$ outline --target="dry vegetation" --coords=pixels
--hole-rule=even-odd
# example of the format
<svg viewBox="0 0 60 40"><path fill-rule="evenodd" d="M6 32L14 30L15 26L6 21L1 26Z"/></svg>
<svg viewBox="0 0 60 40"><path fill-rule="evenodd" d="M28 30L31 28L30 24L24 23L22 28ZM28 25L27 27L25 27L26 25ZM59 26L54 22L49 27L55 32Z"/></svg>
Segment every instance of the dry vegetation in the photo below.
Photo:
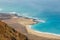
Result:
<svg viewBox="0 0 60 40"><path fill-rule="evenodd" d="M0 40L27 40L27 37L24 35L23 35L12 28L10 27L5 23L0 21Z"/></svg>

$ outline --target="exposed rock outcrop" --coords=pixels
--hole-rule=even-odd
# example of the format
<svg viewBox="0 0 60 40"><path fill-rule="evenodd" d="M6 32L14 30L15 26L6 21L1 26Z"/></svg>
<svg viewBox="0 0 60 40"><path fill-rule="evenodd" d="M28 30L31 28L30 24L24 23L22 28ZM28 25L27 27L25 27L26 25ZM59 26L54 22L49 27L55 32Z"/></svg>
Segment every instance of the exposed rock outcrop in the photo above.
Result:
<svg viewBox="0 0 60 40"><path fill-rule="evenodd" d="M10 27L5 23L0 21L0 40L27 40L27 37L24 35L18 32L14 29Z"/></svg>

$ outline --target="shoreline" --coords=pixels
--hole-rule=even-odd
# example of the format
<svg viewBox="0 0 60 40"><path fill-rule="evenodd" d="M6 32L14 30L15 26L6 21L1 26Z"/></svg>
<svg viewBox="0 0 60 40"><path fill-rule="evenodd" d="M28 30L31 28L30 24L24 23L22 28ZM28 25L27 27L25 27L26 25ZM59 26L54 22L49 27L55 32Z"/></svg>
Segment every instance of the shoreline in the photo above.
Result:
<svg viewBox="0 0 60 40"><path fill-rule="evenodd" d="M51 33L47 32L43 32L35 30L31 28L33 26L31 25L30 24L28 28L34 31L35 32L45 34L56 36L59 36L60 38L60 35L58 34Z"/></svg>
<svg viewBox="0 0 60 40"><path fill-rule="evenodd" d="M38 23L36 22L41 22L45 23L45 21L43 20L41 20L38 18L31 17L27 16L23 16L22 14L22 18L23 17L31 19L33 19L33 23L34 22ZM31 28L33 24L28 26L30 27L29 28L32 30L33 30L38 33L48 34L58 36L60 36L59 34L56 34L47 32L43 32L35 30ZM17 12L8 12L5 14L10 13L8 14L13 14L13 15L17 13ZM21 15L16 14L19 15L16 17L21 16ZM2 13L4 13L3 11ZM36 20L37 21L35 21L35 20Z"/></svg>
<svg viewBox="0 0 60 40"><path fill-rule="evenodd" d="M35 19L35 18L24 17L26 16L18 17L18 16L14 16L14 17L8 20L2 20L3 22L6 22L8 24L14 27L13 28L15 28L18 31L27 36L30 38L32 37L32 39L34 39L35 40L35 38L34 37L38 36L39 39L40 39L40 37L43 37L43 38L53 38L54 39L56 38L56 39L60 39L60 35L52 34L50 33L41 32L34 30L31 28L33 24L33 25L37 23L41 23L38 21L38 19ZM21 25L26 26L22 28L22 27L19 26L18 24L21 24ZM19 27L15 28L16 27L15 24ZM16 24L17 22L18 24ZM21 31L18 30L21 30ZM18 19L16 20L16 19ZM26 29L24 30L24 29ZM14 23L15 23L15 24ZM14 25L13 25L14 24ZM20 28L20 29L19 29ZM30 36L31 35L31 36Z"/></svg>
<svg viewBox="0 0 60 40"><path fill-rule="evenodd" d="M33 22L37 22L35 23L41 22L45 23L45 21L43 20L41 20L38 18L31 17L27 16L23 16L22 14L22 18L23 17L31 19L33 19ZM31 28L33 24L28 26L30 27L29 28L32 30L33 30L38 33L48 34L51 35L60 36L59 34L56 34L47 32L43 32L35 30ZM13 14L13 15L17 13L17 12L8 12L5 14L10 13L8 14ZM21 16L21 15L16 14L19 15L16 17ZM3 13L4 13L4 12L3 11Z"/></svg>
<svg viewBox="0 0 60 40"><path fill-rule="evenodd" d="M31 28L33 24L28 26L30 27L29 28L34 31L38 33L46 34L55 36L59 36L60 38L60 34L51 33L47 32L43 32L35 30ZM32 21L37 23L40 22L45 23L45 21L43 20L41 20L38 18L26 16L22 16L22 17L26 17L34 20ZM35 20L36 20L36 21L35 22Z"/></svg>

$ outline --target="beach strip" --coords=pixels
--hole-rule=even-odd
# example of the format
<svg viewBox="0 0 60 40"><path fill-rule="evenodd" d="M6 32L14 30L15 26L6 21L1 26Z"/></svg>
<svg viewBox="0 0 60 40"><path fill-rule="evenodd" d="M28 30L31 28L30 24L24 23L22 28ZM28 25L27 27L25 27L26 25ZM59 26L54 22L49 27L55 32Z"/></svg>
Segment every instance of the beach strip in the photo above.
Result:
<svg viewBox="0 0 60 40"><path fill-rule="evenodd" d="M56 34L49 33L45 32L47 33L43 32L42 32L31 29L32 25L26 25L29 27L26 27L29 34L31 34L42 37L51 38L56 39L60 39L60 35Z"/></svg>

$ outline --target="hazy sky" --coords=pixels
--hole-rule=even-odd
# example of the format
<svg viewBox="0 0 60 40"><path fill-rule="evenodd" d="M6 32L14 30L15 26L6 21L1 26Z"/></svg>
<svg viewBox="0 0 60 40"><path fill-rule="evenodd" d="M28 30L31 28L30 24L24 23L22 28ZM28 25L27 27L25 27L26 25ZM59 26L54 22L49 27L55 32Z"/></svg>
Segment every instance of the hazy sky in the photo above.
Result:
<svg viewBox="0 0 60 40"><path fill-rule="evenodd" d="M49 11L60 11L60 0L0 0L0 5L4 5L2 4L7 5L8 3L8 5L12 4L10 5L16 5L24 7L25 6L26 7L30 7L28 8L34 9L40 11L48 10Z"/></svg>

